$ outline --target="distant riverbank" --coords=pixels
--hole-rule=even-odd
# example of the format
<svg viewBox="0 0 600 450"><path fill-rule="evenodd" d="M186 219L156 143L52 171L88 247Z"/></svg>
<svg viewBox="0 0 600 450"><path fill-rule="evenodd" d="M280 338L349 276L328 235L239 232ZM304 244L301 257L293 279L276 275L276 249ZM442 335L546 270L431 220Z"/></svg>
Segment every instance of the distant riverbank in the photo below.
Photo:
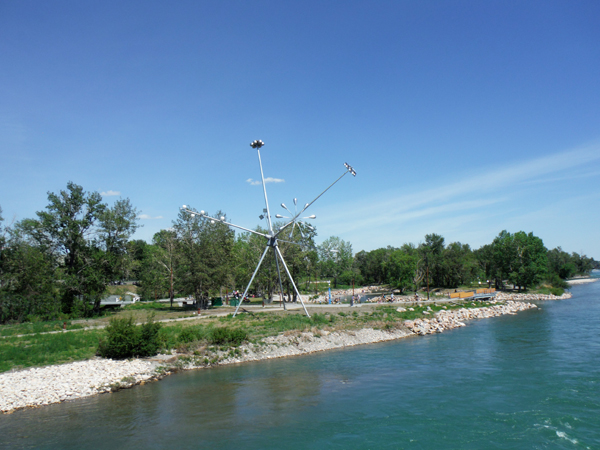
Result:
<svg viewBox="0 0 600 450"><path fill-rule="evenodd" d="M598 281L600 278L581 278L577 279L567 280L567 283L571 285L575 285L582 284L590 283Z"/></svg>

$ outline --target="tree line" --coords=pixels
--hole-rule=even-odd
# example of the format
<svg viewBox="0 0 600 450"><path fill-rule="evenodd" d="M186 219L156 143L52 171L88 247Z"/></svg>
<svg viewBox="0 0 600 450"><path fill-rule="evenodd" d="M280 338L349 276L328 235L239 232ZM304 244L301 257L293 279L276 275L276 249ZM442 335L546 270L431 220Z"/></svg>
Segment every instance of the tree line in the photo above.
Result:
<svg viewBox="0 0 600 450"><path fill-rule="evenodd" d="M565 252L559 247L549 250L544 246L542 239L533 234L520 231L513 234L503 230L491 243L473 251L468 244L456 242L446 245L443 237L437 234L428 234L420 245L406 244L399 248L390 247L377 249L369 252L361 251L355 255L353 269L355 280L362 284L388 284L400 290L417 290L428 284L433 288L454 288L479 282L498 289L503 289L509 285L520 290L536 286L543 283L556 288L567 288L564 280L577 275L587 275L597 266L597 262L583 255Z"/></svg>
<svg viewBox="0 0 600 450"><path fill-rule="evenodd" d="M0 208L0 323L28 320L32 318L85 317L99 313L101 299L105 297L110 283L134 279L144 300L190 296L203 308L207 307L209 298L245 288L265 248L265 239L252 233L235 234L228 226L219 221L204 220L181 211L171 227L155 234L150 242L131 239L138 226L138 212L128 199L119 199L109 207L98 192L87 192L80 186L70 182L58 194L48 193L48 204L44 210L36 213L36 218L5 225ZM501 289L508 283L523 290L543 282L555 287L564 287L564 279L591 271L598 263L592 259L576 253L568 254L559 247L548 251L540 238L522 231L512 234L503 230L492 242L476 250L457 241L446 245L443 237L436 234L425 235L424 243L382 248L353 254L352 244L334 236L315 245L316 229L292 227L279 241L279 248L298 287L312 293L317 280L330 280L333 286L346 285L385 284L402 291L441 287L452 288L480 281ZM281 267L283 285L279 286L275 259L269 253L257 274L250 293L270 299L283 288L287 301L295 301L295 294L290 281ZM227 220L225 213L217 211L215 216ZM277 230L284 223L274 223ZM256 231L267 232L258 226Z"/></svg>

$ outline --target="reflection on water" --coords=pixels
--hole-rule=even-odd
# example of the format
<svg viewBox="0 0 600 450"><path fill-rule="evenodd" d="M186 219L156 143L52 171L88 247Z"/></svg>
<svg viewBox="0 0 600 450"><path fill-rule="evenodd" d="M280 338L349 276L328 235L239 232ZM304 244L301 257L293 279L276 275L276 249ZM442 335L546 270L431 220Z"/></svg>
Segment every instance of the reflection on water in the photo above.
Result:
<svg viewBox="0 0 600 450"><path fill-rule="evenodd" d="M455 448L600 448L600 398L599 383L600 339L597 325L600 318L600 282L573 287L574 299L564 301L540 303L541 308L510 316L473 322L469 326L436 335L277 360L182 373L151 384L107 395L0 416L0 448L83 448L114 449L201 448Z"/></svg>

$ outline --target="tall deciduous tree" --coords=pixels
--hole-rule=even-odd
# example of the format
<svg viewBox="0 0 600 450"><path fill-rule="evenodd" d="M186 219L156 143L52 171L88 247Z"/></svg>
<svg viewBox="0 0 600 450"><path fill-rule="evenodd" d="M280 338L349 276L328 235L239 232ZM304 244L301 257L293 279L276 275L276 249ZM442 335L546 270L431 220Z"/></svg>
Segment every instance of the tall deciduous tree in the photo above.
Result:
<svg viewBox="0 0 600 450"><path fill-rule="evenodd" d="M547 250L539 237L534 236L531 232L528 234L520 230L513 236L515 260L513 264L512 271L509 276L510 281L520 289L535 285L546 275L547 265Z"/></svg>
<svg viewBox="0 0 600 450"><path fill-rule="evenodd" d="M505 279L509 281L520 288L526 288L539 282L545 276L547 268L547 250L544 246L542 240L531 233L528 234L522 231L512 234L504 230L493 240L492 247L496 287L502 285Z"/></svg>
<svg viewBox="0 0 600 450"><path fill-rule="evenodd" d="M37 212L38 220L26 220L22 222L22 229L33 238L40 248L55 255L63 282L62 309L65 313L87 311L90 300L94 302L94 308L98 311L101 297L108 284L123 273L127 257L127 242L137 227L136 211L128 200L118 200L112 208L103 203L100 194L96 192L86 193L80 185L69 182L66 189L58 194L48 193L49 203L45 211Z"/></svg>
<svg viewBox="0 0 600 450"><path fill-rule="evenodd" d="M31 244L22 233L18 223L13 229L6 230L6 234L3 238L2 253L0 257L0 324L11 320L20 322L31 316L37 316L43 319L53 319L60 311L59 284L57 280L56 266L52 256L37 246Z"/></svg>
<svg viewBox="0 0 600 450"><path fill-rule="evenodd" d="M352 245L336 236L332 236L324 241L322 244L317 247L318 251L322 275L334 278L334 287L337 287L337 282L340 274L351 269L353 261Z"/></svg>
<svg viewBox="0 0 600 450"><path fill-rule="evenodd" d="M294 227L290 227L286 233L282 236L279 245L280 250L297 287L301 276L308 275L307 270L311 263L311 255L316 249L314 239L317 233L315 228L309 228L303 225ZM291 286L290 281L283 267L281 267L282 277L286 286L288 297L293 296L293 301L297 301L297 297L296 293ZM276 230L283 225L277 223L273 225Z"/></svg>
<svg viewBox="0 0 600 450"><path fill-rule="evenodd" d="M415 247L411 244L406 244L402 246L402 248L393 250L390 254L389 261L386 266L386 281L396 288L400 289L401 293L415 284L414 281L415 273L419 260L419 256Z"/></svg>
<svg viewBox="0 0 600 450"><path fill-rule="evenodd" d="M162 273L162 277L167 285L169 291L170 307L173 307L174 293L174 279L177 261L177 236L175 230L162 230L153 236L153 242L156 248L152 255L153 261L158 267L158 272Z"/></svg>
<svg viewBox="0 0 600 450"><path fill-rule="evenodd" d="M177 283L183 292L194 295L197 303L203 308L207 308L210 294L218 292L221 286L225 284L231 271L231 255L234 245L234 233L226 224L199 219L198 216L193 217L188 213L180 211L178 218L174 223L174 228L177 235L177 252L178 256L177 273ZM224 214L219 211L216 216L225 218Z"/></svg>

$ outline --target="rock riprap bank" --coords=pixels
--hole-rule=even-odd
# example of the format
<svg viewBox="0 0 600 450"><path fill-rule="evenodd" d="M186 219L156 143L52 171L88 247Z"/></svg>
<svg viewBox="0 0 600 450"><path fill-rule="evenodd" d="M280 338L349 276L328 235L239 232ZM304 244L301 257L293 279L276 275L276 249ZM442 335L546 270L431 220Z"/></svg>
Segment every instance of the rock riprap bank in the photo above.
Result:
<svg viewBox="0 0 600 450"><path fill-rule="evenodd" d="M535 304L512 301L508 301L504 304L499 304L488 307L471 309L463 308L456 310L443 310L439 311L430 319L425 318L406 321L403 323L409 330L416 334L421 335L440 333L446 330L452 329L466 325L464 321L476 319L489 318L509 314L516 314L516 312L538 307Z"/></svg>
<svg viewBox="0 0 600 450"><path fill-rule="evenodd" d="M117 388L126 387L155 378L157 363L138 359L119 361L98 358L90 360L59 365L28 369L16 372L9 372L0 374L0 411L5 412L26 407L33 407L46 405L112 391Z"/></svg>
<svg viewBox="0 0 600 450"><path fill-rule="evenodd" d="M400 324L398 328L387 331L369 328L347 331L335 331L331 332L323 330L315 332L290 332L271 337L265 338L261 344L248 343L239 347L240 356L229 357L224 352L220 354L222 358L218 364L227 364L300 355L339 348L393 340L402 338L413 334Z"/></svg>

